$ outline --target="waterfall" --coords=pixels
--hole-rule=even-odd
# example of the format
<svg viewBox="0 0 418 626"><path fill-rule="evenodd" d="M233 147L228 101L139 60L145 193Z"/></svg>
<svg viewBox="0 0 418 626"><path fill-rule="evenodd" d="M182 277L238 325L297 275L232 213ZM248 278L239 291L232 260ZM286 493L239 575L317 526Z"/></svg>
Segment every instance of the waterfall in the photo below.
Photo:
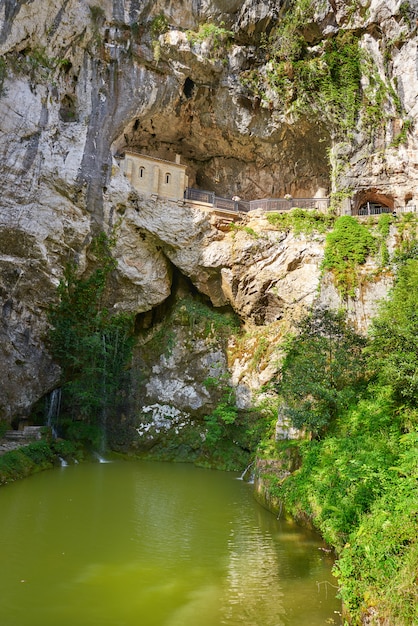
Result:
<svg viewBox="0 0 418 626"><path fill-rule="evenodd" d="M250 469L254 464L254 461L252 461L245 469L242 473L238 480L245 480L245 478L247 474ZM250 475L250 476L249 480L246 481L250 483L254 482L254 476L255 475L251 474Z"/></svg>
<svg viewBox="0 0 418 626"><path fill-rule="evenodd" d="M106 459L97 452L94 452L94 456L98 461L100 463L109 463L112 462Z"/></svg>
<svg viewBox="0 0 418 626"><path fill-rule="evenodd" d="M60 463L62 468L63 467L67 467L68 465L67 461L62 457L59 457Z"/></svg>
<svg viewBox="0 0 418 626"><path fill-rule="evenodd" d="M102 408L100 418L101 435L98 454L94 455L98 458L99 462L106 462L103 458L103 454L105 453L107 446L107 438L106 434L107 422L108 400L107 377L107 355L108 349L106 336L103 332L101 337L102 343L102 378L101 382L102 390Z"/></svg>
<svg viewBox="0 0 418 626"><path fill-rule="evenodd" d="M46 420L46 424L51 430L53 437L57 438L56 424L59 417L61 405L61 388L57 388L52 390L48 397L47 402Z"/></svg>

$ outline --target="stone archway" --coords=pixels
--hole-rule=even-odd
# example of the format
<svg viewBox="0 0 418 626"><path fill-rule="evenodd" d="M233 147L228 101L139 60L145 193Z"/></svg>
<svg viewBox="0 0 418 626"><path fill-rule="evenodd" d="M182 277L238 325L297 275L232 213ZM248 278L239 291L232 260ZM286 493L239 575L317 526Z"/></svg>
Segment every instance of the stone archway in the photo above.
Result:
<svg viewBox="0 0 418 626"><path fill-rule="evenodd" d="M394 209L394 199L392 195L382 193L378 190L374 188L359 191L354 196L351 213L355 216L362 215L370 215L384 213L391 213Z"/></svg>

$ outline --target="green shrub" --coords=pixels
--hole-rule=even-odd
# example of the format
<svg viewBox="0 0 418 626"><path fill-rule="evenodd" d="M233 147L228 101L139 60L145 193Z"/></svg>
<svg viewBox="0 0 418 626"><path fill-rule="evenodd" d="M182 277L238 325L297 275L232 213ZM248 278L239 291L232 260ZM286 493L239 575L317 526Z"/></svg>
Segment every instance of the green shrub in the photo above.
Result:
<svg viewBox="0 0 418 626"><path fill-rule="evenodd" d="M328 234L326 238L324 259L322 265L323 269L331 271L334 275L337 287L343 297L355 297L355 292L358 282L357 268L364 263L369 255L375 253L376 249L376 243L375 239L368 229L357 220L350 216L342 216L336 220L334 230Z"/></svg>
<svg viewBox="0 0 418 626"><path fill-rule="evenodd" d="M169 27L169 22L167 16L161 13L154 17L151 22L150 29L151 35L153 39L158 39L158 37L168 31Z"/></svg>
<svg viewBox="0 0 418 626"><path fill-rule="evenodd" d="M41 470L52 468L54 463L55 457L54 453L46 442L38 441L6 453L0 456L0 484L4 484L30 475Z"/></svg>
<svg viewBox="0 0 418 626"><path fill-rule="evenodd" d="M323 234L332 228L336 218L332 215L313 210L307 210L296 208L289 211L278 213L267 213L267 219L270 224L276 228L287 232L292 231L295 235L302 234L310 235L315 232Z"/></svg>
<svg viewBox="0 0 418 626"><path fill-rule="evenodd" d="M385 471L385 489L372 505L369 512L362 515L356 529L350 534L335 568L335 572L340 581L342 600L352 616L359 621L367 613L370 606L376 607L379 616L398 626L407 626L418 622L418 592L416 584L416 573L418 569L418 541L417 537L418 509L418 499L416 485L418 474L418 431L399 436L398 449L398 458L395 467L380 467L381 475Z"/></svg>
<svg viewBox="0 0 418 626"><path fill-rule="evenodd" d="M270 492L280 500L293 516L311 520L327 541L336 548L338 556L335 569L347 617L353 625L368 622L409 626L418 622L418 596L416 576L418 569L418 454L417 363L418 259L410 259L401 265L393 290L374 321L366 349L368 386L349 398L349 404L340 405L332 422L320 440L283 442L268 450L276 450L278 466L283 467L297 448L300 459L299 467L288 475L278 472L267 477ZM318 354L302 346L292 358L312 363L312 371L307 367L293 370L295 408L303 411L305 394L301 393L297 406L298 389L306 385L317 369L327 372L327 365L318 365ZM352 371L353 380L360 370L347 359L347 369ZM314 377L317 384L310 393L313 398L324 382ZM387 220L382 220L380 227L384 234L387 230ZM313 337L313 345L321 345L318 338Z"/></svg>
<svg viewBox="0 0 418 626"><path fill-rule="evenodd" d="M41 441L30 444L22 449L23 454L36 464L40 465L45 462L53 462L55 457L53 452L51 448L46 441Z"/></svg>
<svg viewBox="0 0 418 626"><path fill-rule="evenodd" d="M49 310L50 331L49 340L52 354L63 370L62 391L62 410L76 422L83 420L90 424L96 424L104 421L108 415L117 411L119 397L125 378L125 369L131 358L134 343L133 328L133 316L129 314L110 315L103 303L104 292L109 275L114 268L115 262L110 253L111 242L103 233L92 244L92 251L95 255L97 267L85 278L78 278L76 264L68 264L58 288L59 301ZM89 441L94 438L88 435Z"/></svg>
<svg viewBox="0 0 418 626"><path fill-rule="evenodd" d="M325 310L316 310L299 324L299 334L290 339L285 349L285 355L277 388L284 403L284 413L288 415L293 425L299 429L306 428L316 436L321 436L340 412L348 407L364 386L366 378L365 361L362 351L366 340L357 334L346 324L343 314Z"/></svg>
<svg viewBox="0 0 418 626"><path fill-rule="evenodd" d="M200 25L198 31L187 31L187 35L188 39L191 44L200 43L207 41L215 51L219 49L221 45L225 45L228 40L233 36L233 32L224 28L224 24L222 21L219 26L214 23L205 23Z"/></svg>
<svg viewBox="0 0 418 626"><path fill-rule="evenodd" d="M409 258L400 269L390 300L381 304L379 316L374 320L371 329L372 341L368 349L370 356L370 363L376 370L383 383L392 387L396 398L400 403L406 403L414 407L418 393L418 260Z"/></svg>

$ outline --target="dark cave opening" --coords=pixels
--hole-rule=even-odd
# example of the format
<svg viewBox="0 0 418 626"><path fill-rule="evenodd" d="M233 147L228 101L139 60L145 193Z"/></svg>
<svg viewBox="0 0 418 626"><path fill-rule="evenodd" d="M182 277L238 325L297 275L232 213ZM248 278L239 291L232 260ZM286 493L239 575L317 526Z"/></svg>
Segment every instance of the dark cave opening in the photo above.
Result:
<svg viewBox="0 0 418 626"><path fill-rule="evenodd" d="M195 86L195 84L193 80L188 77L187 77L184 83L183 88L183 93L187 99L193 98L192 97L194 92Z"/></svg>

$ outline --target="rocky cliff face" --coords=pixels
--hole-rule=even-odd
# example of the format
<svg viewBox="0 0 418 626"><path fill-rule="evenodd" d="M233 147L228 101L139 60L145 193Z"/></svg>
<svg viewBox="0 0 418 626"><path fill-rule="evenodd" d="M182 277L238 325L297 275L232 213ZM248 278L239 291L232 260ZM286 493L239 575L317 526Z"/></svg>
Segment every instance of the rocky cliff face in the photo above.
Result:
<svg viewBox="0 0 418 626"><path fill-rule="evenodd" d="M151 201L135 192L121 173L113 156L127 147L172 161L177 152L188 167L190 185L248 199L289 194L298 197L323 195L336 190L350 195L357 204L368 198L389 199L395 207L418 201L416 136L413 130L417 114L416 9L412 4L383 0L320 3L308 20L303 35L313 57L320 43L334 37L343 29L354 33L374 68L362 79L364 93L375 79L385 84L381 121L368 135L361 125L343 140L326 117L285 111L268 84L259 92L247 83L249 72L256 71L261 86L272 69L264 40L287 17L288 3L266 0L227 1L211 0L174 2L111 0L96 5L83 0L5 0L0 10L0 130L1 134L0 289L1 302L0 351L3 370L0 399L1 417L7 419L28 413L33 402L56 386L60 375L45 346L46 309L53 300L66 261L76 259L81 273L88 267L91 236L102 230L116 233L115 257L118 263L108 301L114 309L146 314L166 300L171 293L173 276L180 272L217 307L231 306L245 323L256 328L283 323L290 325L317 297L324 239L297 237L271 229L262 216L254 216L244 229L223 233L207 213L178 204ZM230 366L236 384L243 384L242 398L270 375L253 372L241 353ZM352 315L364 327L374 301L387 288L384 284L352 304ZM330 282L321 291L323 301L339 300ZM215 29L201 30L206 24L222 25Z"/></svg>

